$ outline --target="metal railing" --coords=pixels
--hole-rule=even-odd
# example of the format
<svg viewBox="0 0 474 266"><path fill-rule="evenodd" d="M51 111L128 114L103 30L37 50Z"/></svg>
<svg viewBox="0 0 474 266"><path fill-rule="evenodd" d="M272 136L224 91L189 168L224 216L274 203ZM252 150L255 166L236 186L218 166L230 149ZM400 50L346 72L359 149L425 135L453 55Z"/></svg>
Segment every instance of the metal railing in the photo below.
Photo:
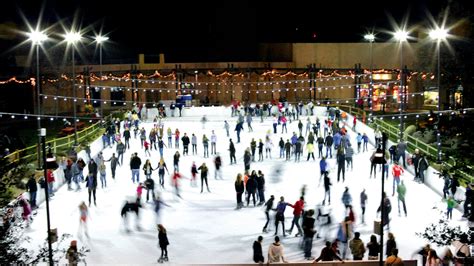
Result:
<svg viewBox="0 0 474 266"><path fill-rule="evenodd" d="M33 145L26 148L19 150L17 150L8 155L3 158L9 161L9 164L17 163L30 162L36 159L38 146L37 145ZM66 147L67 148L72 147L74 143L74 134L72 134L67 136L53 139L46 142L47 145L51 147L53 153L56 153L58 149ZM77 139L78 143L82 142L82 141L90 136L94 136L97 132L103 129L100 121L82 130L77 132Z"/></svg>
<svg viewBox="0 0 474 266"><path fill-rule="evenodd" d="M415 149L418 149L425 154L427 154L431 160L429 161L436 161L437 155L437 149L431 145L417 139L410 135L404 135L407 145L409 151L413 153ZM378 128L383 132L387 133L389 139L397 143L399 138L399 128L383 120L379 119L375 119L370 123L365 123L370 127L374 128ZM359 118L366 118L367 116L366 111L352 106L342 105L337 106L342 110L347 112L352 115L355 115ZM461 170L457 169L454 172L461 178L460 182L466 184L474 182L474 176ZM456 160L450 156L447 160L451 159L454 163L450 163L448 160L443 163L448 167L452 169L455 165ZM438 165L432 165L430 166L435 166L435 168L439 168Z"/></svg>

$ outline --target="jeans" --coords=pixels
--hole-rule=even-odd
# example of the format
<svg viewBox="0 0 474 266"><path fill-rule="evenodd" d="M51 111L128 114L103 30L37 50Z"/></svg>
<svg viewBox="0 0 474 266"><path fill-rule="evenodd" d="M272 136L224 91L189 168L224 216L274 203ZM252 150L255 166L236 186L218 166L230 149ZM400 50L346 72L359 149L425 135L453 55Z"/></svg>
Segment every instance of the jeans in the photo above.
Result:
<svg viewBox="0 0 474 266"><path fill-rule="evenodd" d="M364 142L363 147L363 152L368 151L368 142Z"/></svg>
<svg viewBox="0 0 474 266"><path fill-rule="evenodd" d="M326 146L326 158L328 158L328 153L330 156L331 159L332 157L332 147L330 146Z"/></svg>
<svg viewBox="0 0 474 266"><path fill-rule="evenodd" d="M50 196L54 195L53 186L53 182L49 182L51 183L48 183L48 192Z"/></svg>
<svg viewBox="0 0 474 266"><path fill-rule="evenodd" d="M265 203L264 189L258 189L259 204L260 202L261 204Z"/></svg>
<svg viewBox="0 0 474 266"><path fill-rule="evenodd" d="M242 205L242 196L243 192L237 192L236 197L237 203L237 207L241 207Z"/></svg>
<svg viewBox="0 0 474 266"><path fill-rule="evenodd" d="M424 170L422 170L418 172L419 176L418 174L421 183L424 183Z"/></svg>
<svg viewBox="0 0 474 266"><path fill-rule="evenodd" d="M273 123L274 134L277 134L277 123Z"/></svg>
<svg viewBox="0 0 474 266"><path fill-rule="evenodd" d="M149 194L152 194L152 199L155 200L155 194L153 189L147 189L147 192L146 201L150 200L149 199Z"/></svg>
<svg viewBox="0 0 474 266"><path fill-rule="evenodd" d="M120 164L123 165L123 157L124 153L118 153L118 157L117 160L120 160Z"/></svg>
<svg viewBox="0 0 474 266"><path fill-rule="evenodd" d="M106 187L106 174L104 173L102 174L101 172L100 177L102 188Z"/></svg>
<svg viewBox="0 0 474 266"><path fill-rule="evenodd" d="M91 194L93 194L94 202L95 206L96 204L96 188L88 188L88 194L89 206L91 203Z"/></svg>
<svg viewBox="0 0 474 266"><path fill-rule="evenodd" d="M392 193L394 196L396 185L398 188L398 186L400 182L400 177L393 177L393 193Z"/></svg>
<svg viewBox="0 0 474 266"><path fill-rule="evenodd" d="M132 180L134 184L135 182L135 175L136 177L136 181L139 182L140 170L141 169L132 169Z"/></svg>
<svg viewBox="0 0 474 266"><path fill-rule="evenodd" d="M269 223L270 219L269 212L267 211L265 211L266 218L266 222L263 228L265 231Z"/></svg>
<svg viewBox="0 0 474 266"><path fill-rule="evenodd" d="M398 212L400 215L400 202L402 202L402 205L405 215L407 215L406 205L405 203L405 199L402 199L398 198Z"/></svg>
<svg viewBox="0 0 474 266"><path fill-rule="evenodd" d="M340 179L340 174L342 171L342 179L344 183L345 179L345 166L344 161L343 163L339 163L338 165L337 178L338 183Z"/></svg>
<svg viewBox="0 0 474 266"><path fill-rule="evenodd" d="M296 225L299 234L302 234L302 230L300 225L299 224L299 220L301 216L299 215L294 215L291 226L289 230L290 235L291 234L293 227Z"/></svg>
<svg viewBox="0 0 474 266"><path fill-rule="evenodd" d="M112 178L115 178L116 166L115 167L111 167Z"/></svg>
<svg viewBox="0 0 474 266"><path fill-rule="evenodd" d="M204 157L209 157L209 152L208 145L204 145Z"/></svg>
<svg viewBox="0 0 474 266"><path fill-rule="evenodd" d="M305 236L303 241L304 247L304 254L305 258L310 258L311 256L312 246L313 242L313 238L311 237L307 237Z"/></svg>
<svg viewBox="0 0 474 266"><path fill-rule="evenodd" d="M211 142L211 154L216 154L216 142Z"/></svg>
<svg viewBox="0 0 474 266"><path fill-rule="evenodd" d="M34 208L36 207L36 197L37 191L31 191L29 192L30 196L30 199L31 207Z"/></svg>
<svg viewBox="0 0 474 266"><path fill-rule="evenodd" d="M163 149L161 146L159 149L160 157L163 157Z"/></svg>

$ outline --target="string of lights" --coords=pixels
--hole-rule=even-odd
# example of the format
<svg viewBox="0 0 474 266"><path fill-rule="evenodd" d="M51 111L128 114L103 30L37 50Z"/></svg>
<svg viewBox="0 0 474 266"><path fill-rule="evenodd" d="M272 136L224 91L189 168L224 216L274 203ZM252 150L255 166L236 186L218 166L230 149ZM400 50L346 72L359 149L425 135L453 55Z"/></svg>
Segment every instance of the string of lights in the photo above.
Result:
<svg viewBox="0 0 474 266"><path fill-rule="evenodd" d="M0 119L14 119L27 120L31 119L44 120L48 120L52 121L59 120L65 121L69 119L74 119L74 116L60 115L48 115L28 114L12 112L0 112ZM406 113L403 115L405 119L406 118L414 116L417 118L427 118L432 116L455 115L464 115L469 112L473 112L474 108L466 108L459 110L449 110L429 112L420 112ZM399 118L399 114L378 114L373 116L372 115L372 119L378 119L383 120L388 118L394 120ZM82 120L91 122L101 120L101 117L89 117L79 116L81 117L76 117L77 121ZM334 100L325 101L321 102L318 102L318 105L329 105L337 102Z"/></svg>
<svg viewBox="0 0 474 266"><path fill-rule="evenodd" d="M87 78L89 78L91 82L102 81L113 81L128 82L168 84L204 84L204 82L188 81L176 81L176 74L175 72L165 75L156 70L153 74L147 75L140 73L136 75L136 78L132 78L130 73L115 76L111 74L101 76L97 76L94 72L87 77L84 75L77 75L76 77L80 83L84 83ZM319 81L326 81L348 79L353 79L357 77L366 77L371 75L369 70L363 70L363 74L354 75L352 71L347 72L350 74L340 74L337 70L325 75L321 69L317 74L318 78L281 81L253 81L231 82L227 81L205 82L209 84L213 83L218 85L227 84L235 85L238 84L246 85L250 84L252 86L256 85L277 84L288 84L307 83ZM297 74L292 71L289 71L284 74L281 74L274 70L259 74L263 77L278 78L285 78L289 76L307 77L308 73ZM214 74L212 71L208 70L205 75L219 79L234 77L246 78L243 72L233 74L227 71L220 74ZM30 78L23 80L18 80L15 76L6 80L0 81L0 85L14 82L19 84L28 83L35 84L35 78ZM412 76L420 75L422 79L427 79L434 80L436 76L432 73L418 72L413 72L407 77L409 81ZM69 81L72 79L65 74L61 74L59 78L54 79L46 78L43 82L51 83L55 83L62 80ZM373 71L373 74L393 74L397 72L393 70L380 69L382 70ZM164 80L166 79L173 79L171 80Z"/></svg>
<svg viewBox="0 0 474 266"><path fill-rule="evenodd" d="M40 94L41 97L46 100L48 99L52 99L55 101L71 101L87 103L94 103L102 102L104 105L109 103L115 105L119 103L124 105L131 104L135 104L137 101L117 100L108 100L89 98L76 98L69 96L61 96L44 94ZM335 103L335 104L355 102L359 99L356 98L339 98L335 99L316 100L316 105ZM157 102L149 101L138 101L140 104L149 104L155 107L157 104ZM382 97L378 97L385 100L391 97L397 97L397 94L387 94ZM410 93L410 96L414 97L417 96L422 96L425 94L422 92L415 93ZM369 99L364 99L365 103Z"/></svg>
<svg viewBox="0 0 474 266"><path fill-rule="evenodd" d="M153 87L139 88L127 86L113 86L105 85L107 86L95 85L87 86L79 84L76 84L76 87L81 88L103 90L109 89L114 90L140 91L146 92L147 90L153 92L168 92L189 91L197 91L197 93L208 91L221 93L221 90L215 89L198 89L186 87L179 89L174 89L162 87ZM348 84L325 86L309 87L303 86L287 88L282 88L274 89L262 87L253 89L240 89L241 92L247 91L254 91L259 94L259 91L263 91L263 93L267 93L267 91L275 92L288 91L292 90L295 91L299 90L303 91L308 90L315 90L344 89L354 88L354 86L367 86L371 83L369 82L365 83L353 84ZM390 84L397 84L400 82L397 80L390 81L378 82L371 84L378 86L385 85L390 86ZM202 83L202 85L210 86L216 85L215 83ZM226 90L226 93L238 91L238 89L233 89L231 90ZM266 86L272 85L274 84L267 83ZM200 86L201 82L197 84Z"/></svg>

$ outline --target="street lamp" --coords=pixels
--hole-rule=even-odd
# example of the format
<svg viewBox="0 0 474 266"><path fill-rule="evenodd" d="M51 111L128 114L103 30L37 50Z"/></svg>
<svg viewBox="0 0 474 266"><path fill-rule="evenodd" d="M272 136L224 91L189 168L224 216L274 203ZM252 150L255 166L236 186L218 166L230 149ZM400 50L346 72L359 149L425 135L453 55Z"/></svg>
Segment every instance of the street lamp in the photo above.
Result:
<svg viewBox="0 0 474 266"><path fill-rule="evenodd" d="M400 130L399 135L400 140L404 139L403 138L404 121L403 120L404 98L404 79L403 74L404 76L403 69L403 42L407 41L408 37L408 33L404 30L398 30L398 31L394 33L394 36L397 41L399 41L400 45L400 60L401 64L400 71L400 87L399 91L400 99Z"/></svg>
<svg viewBox="0 0 474 266"><path fill-rule="evenodd" d="M448 35L448 31L446 29L437 27L437 28L430 31L429 35L432 40L436 41L437 51L437 76L438 98L438 102L437 107L438 113L437 134L437 162L440 163L441 161L441 149L440 126L440 117L441 113L440 98L441 93L440 86L440 49L441 41L447 40L446 39Z"/></svg>
<svg viewBox="0 0 474 266"><path fill-rule="evenodd" d="M99 65L100 76L100 80L102 80L102 51L103 43L108 40L109 40L109 37L105 36L98 35L94 37L96 42L99 46L99 61L100 67ZM101 114L101 119L103 119L103 111L102 96L102 92L101 94L100 108Z"/></svg>
<svg viewBox="0 0 474 266"><path fill-rule="evenodd" d="M41 112L41 108L40 104L41 100L40 95L40 88L41 84L40 79L39 56L39 47L41 46L42 42L47 40L47 35L43 32L38 30L34 30L27 35L29 36L28 40L32 42L32 45L34 45L36 50L36 90L37 112L38 115L37 120L37 127L39 131L41 128L41 118L40 116ZM37 150L37 165L38 169L41 169L41 151L40 147L41 143L41 138L39 135L38 139Z"/></svg>
<svg viewBox="0 0 474 266"><path fill-rule="evenodd" d="M74 146L78 145L77 144L77 129L76 104L77 100L76 96L75 79L75 44L80 41L82 37L80 33L75 31L71 31L65 34L65 40L70 46L71 44L72 56L72 78L73 100L73 106L74 128Z"/></svg>
<svg viewBox="0 0 474 266"><path fill-rule="evenodd" d="M52 245L53 239L52 241L51 226L50 220L49 197L49 189L47 183L47 179L48 171L46 153L46 128L40 128L38 131L38 137L39 137L42 144L43 158L43 165L44 181L46 184L44 189L45 193L46 210L47 222L47 229L48 235L47 239L48 243L48 252L49 264L52 266L54 265L53 258Z"/></svg>
<svg viewBox="0 0 474 266"><path fill-rule="evenodd" d="M370 116L369 121L371 121L373 116L373 101L372 103L373 95L373 43L375 39L375 35L371 33L369 34L364 35L364 39L370 42L370 72L369 97L369 101L368 103L370 107Z"/></svg>

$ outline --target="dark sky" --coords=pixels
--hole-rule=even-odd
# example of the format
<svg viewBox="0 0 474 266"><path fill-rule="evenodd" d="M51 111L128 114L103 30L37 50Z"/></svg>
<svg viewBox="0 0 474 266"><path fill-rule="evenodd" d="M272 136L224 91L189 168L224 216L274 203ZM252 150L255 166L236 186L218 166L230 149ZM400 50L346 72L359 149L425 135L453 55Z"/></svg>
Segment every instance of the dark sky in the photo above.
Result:
<svg viewBox="0 0 474 266"><path fill-rule="evenodd" d="M89 35L103 27L103 32L107 33L114 42L107 45L107 60L111 61L121 58L135 58L137 53L156 54L163 52L169 57L178 61L255 60L259 42L349 42L360 41L367 28L391 30L389 15L399 22L408 15L410 25L426 18L426 11L437 14L441 8L445 7L449 0L348 1L271 1L266 0L218 1L148 1L138 0L122 2L118 1L83 0L48 0L43 2L39 0L4 0L0 9L0 23L15 22L21 30L26 28L20 14L20 9L34 25L43 4L43 21L44 25L52 25L61 20L64 25L70 25L74 18L84 27L90 27ZM21 41L17 39L9 44ZM58 27L55 32L61 33Z"/></svg>

